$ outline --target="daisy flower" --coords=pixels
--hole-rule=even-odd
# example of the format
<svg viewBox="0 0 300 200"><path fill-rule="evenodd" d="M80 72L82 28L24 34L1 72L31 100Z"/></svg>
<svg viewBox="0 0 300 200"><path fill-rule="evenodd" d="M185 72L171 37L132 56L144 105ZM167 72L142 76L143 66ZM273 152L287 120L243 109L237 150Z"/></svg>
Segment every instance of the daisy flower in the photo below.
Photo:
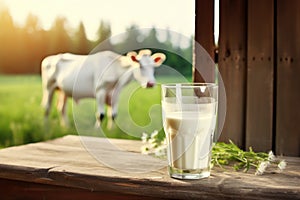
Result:
<svg viewBox="0 0 300 200"><path fill-rule="evenodd" d="M280 171L282 171L286 168L287 164L285 160L281 160L283 161L280 161L278 165L277 165Z"/></svg>
<svg viewBox="0 0 300 200"><path fill-rule="evenodd" d="M264 161L262 162L261 162L257 168L255 175L262 175L266 170L266 169L270 163L269 161Z"/></svg>

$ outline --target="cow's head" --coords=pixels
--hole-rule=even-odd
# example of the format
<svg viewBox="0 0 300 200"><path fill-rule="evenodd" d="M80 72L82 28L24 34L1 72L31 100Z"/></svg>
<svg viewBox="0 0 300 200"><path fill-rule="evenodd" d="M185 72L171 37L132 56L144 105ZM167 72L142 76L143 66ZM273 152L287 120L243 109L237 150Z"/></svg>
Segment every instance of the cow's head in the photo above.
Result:
<svg viewBox="0 0 300 200"><path fill-rule="evenodd" d="M140 50L138 54L135 52L129 52L127 55L131 60L132 61L136 64L137 68L133 73L134 77L142 86L143 87L153 87L156 83L155 79L154 74L155 67L158 67L165 61L166 57L163 53L156 53L152 55L151 51L147 49L143 50Z"/></svg>

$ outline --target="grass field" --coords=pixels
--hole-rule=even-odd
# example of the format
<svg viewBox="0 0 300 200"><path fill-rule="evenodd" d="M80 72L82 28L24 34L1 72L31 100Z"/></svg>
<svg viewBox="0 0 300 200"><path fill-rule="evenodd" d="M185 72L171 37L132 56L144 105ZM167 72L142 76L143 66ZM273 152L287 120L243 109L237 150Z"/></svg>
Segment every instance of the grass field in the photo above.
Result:
<svg viewBox="0 0 300 200"><path fill-rule="evenodd" d="M39 76L0 76L0 146L3 147L39 141L57 137L70 133L74 133L72 129L61 128L58 121L53 114L51 118L51 129L45 129L43 117L43 111L40 105L42 92L41 87L41 80Z"/></svg>
<svg viewBox="0 0 300 200"><path fill-rule="evenodd" d="M111 129L107 129L107 119L103 122L100 129L94 129L96 108L94 99L89 99L83 100L76 104L70 98L68 101L68 114L71 122L69 127L62 127L59 121L59 117L55 107L55 102L54 100L49 121L45 123L43 115L43 110L40 104L42 96L41 78L37 75L15 76L6 76L0 75L0 147L4 147L46 140L69 134L82 135L104 136L113 138L139 139L143 132L150 133L156 130L160 130L160 134L163 135L161 122L160 93L160 85L150 89L141 89L135 81L125 87L121 94L119 104L119 110L115 125ZM185 81L185 79L158 77L157 83Z"/></svg>

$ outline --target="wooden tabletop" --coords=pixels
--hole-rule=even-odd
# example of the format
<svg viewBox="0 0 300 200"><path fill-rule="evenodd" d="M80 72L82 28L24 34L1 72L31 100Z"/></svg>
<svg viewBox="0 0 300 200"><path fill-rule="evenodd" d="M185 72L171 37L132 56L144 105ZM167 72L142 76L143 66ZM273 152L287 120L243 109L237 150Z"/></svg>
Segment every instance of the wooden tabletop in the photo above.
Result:
<svg viewBox="0 0 300 200"><path fill-rule="evenodd" d="M14 186L19 191L30 191L39 195L47 194L38 191L48 191L48 197L55 197L56 191L60 191L59 196L68 199L63 191L69 191L70 195L78 194L78 199L83 191L86 196L93 194L120 199L135 199L133 197L149 199L153 198L178 199L300 199L300 158L286 157L287 167L282 173L268 173L261 176L255 176L253 172L248 173L236 172L230 168L222 169L214 167L209 178L198 180L179 180L170 178L167 174L166 161L140 154L140 149L142 145L140 141L74 136L66 136L61 138L49 141L12 147L0 150L0 187L1 195L17 195L13 190ZM69 199L77 199L73 197Z"/></svg>

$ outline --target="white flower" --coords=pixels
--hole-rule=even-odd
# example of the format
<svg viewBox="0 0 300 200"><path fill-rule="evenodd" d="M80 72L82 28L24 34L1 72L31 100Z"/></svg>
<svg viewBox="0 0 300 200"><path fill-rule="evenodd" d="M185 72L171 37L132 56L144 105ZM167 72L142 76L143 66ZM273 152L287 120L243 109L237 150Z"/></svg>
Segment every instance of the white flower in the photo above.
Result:
<svg viewBox="0 0 300 200"><path fill-rule="evenodd" d="M158 132L157 130L154 130L152 134L151 132L151 137L150 135L151 139L154 139L156 136L157 138Z"/></svg>
<svg viewBox="0 0 300 200"><path fill-rule="evenodd" d="M163 146L160 146L156 148L154 153L155 153L156 156L160 157L161 156L165 156L166 154L166 150L167 150L165 145L161 145Z"/></svg>
<svg viewBox="0 0 300 200"><path fill-rule="evenodd" d="M262 175L263 174L270 163L269 161L265 161L261 162L257 168L255 175Z"/></svg>
<svg viewBox="0 0 300 200"><path fill-rule="evenodd" d="M141 138L143 143L146 143L148 139L148 134L146 133L142 133L142 137Z"/></svg>
<svg viewBox="0 0 300 200"><path fill-rule="evenodd" d="M268 161L272 162L275 161L276 158L273 152L271 150L268 154Z"/></svg>
<svg viewBox="0 0 300 200"><path fill-rule="evenodd" d="M278 165L277 165L280 171L282 171L286 168L287 164L285 161L286 160L281 160L283 161L280 161Z"/></svg>
<svg viewBox="0 0 300 200"><path fill-rule="evenodd" d="M149 147L147 145L143 145L141 148L141 153L144 154L149 154Z"/></svg>
<svg viewBox="0 0 300 200"><path fill-rule="evenodd" d="M157 141L154 139L152 138L148 140L148 144L149 144L151 148L155 148L158 147Z"/></svg>

